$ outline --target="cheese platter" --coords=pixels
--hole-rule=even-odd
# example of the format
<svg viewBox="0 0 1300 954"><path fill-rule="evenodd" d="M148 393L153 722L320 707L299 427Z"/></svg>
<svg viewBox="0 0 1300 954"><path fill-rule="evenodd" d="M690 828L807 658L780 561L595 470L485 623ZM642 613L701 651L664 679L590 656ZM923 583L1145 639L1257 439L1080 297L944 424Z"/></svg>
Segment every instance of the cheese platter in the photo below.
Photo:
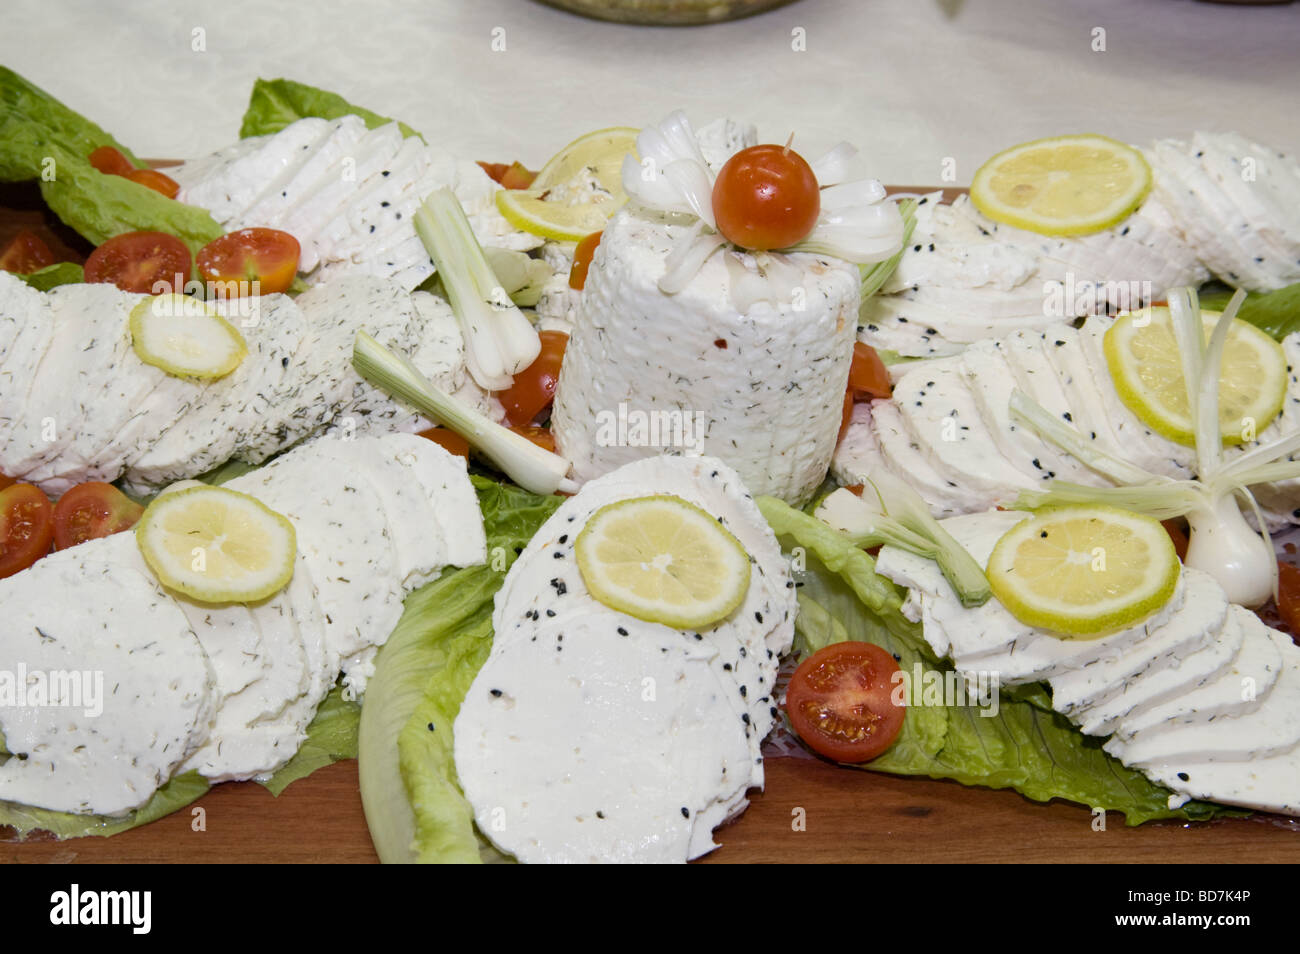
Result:
<svg viewBox="0 0 1300 954"><path fill-rule="evenodd" d="M79 220L58 190L10 183L0 195L0 249L31 240L85 272L45 290L6 288L11 313L47 308L130 329L105 365L83 358L90 393L133 395L134 414L80 404L70 435L52 443L30 417L0 449L5 472L60 502L95 480L127 491L136 529L54 549L15 580L96 567L144 601L154 592L209 674L153 777L61 770L55 788L18 762L54 763L65 735L13 721L2 796L65 817L159 809L163 818L102 838L54 839L21 810L2 841L8 861L708 860L712 862L1294 860L1290 638L1246 611L1284 593L1288 570L1258 556L1264 526L1284 540L1294 517L1291 337L1259 328L1296 275L1282 254L1292 235L1258 194L1216 181L1235 206L1202 214L1176 183L1214 183L1215 166L1188 167L1189 148L1235 163L1263 148L1228 137L1140 151L1096 137L1042 146L1067 165L1136 156L1105 205L1054 226L997 208L1006 175L968 189L885 188L853 171L847 145L811 163L727 119L694 130L680 113L648 128L600 130L574 141L538 174L457 159L363 110L342 109L324 93L325 107L265 129L208 158L129 165L113 175L185 203L161 216L188 263L169 292L148 299L127 285L154 258L124 249L121 224ZM869 647L912 693L890 730L839 731L805 666L843 666L850 647ZM1045 588L996 565L1024 520L1079 536ZM184 534L210 533L216 512L258 539L256 572L222 550L221 571L187 564ZM821 207L770 218L735 190L743 175L804 175ZM1211 336L1153 378L1148 339L1204 315ZM201 299L232 254L266 297ZM29 400L20 413L54 406L58 390L17 357L6 371ZM1195 367L1222 368L1219 387L1171 401L1160 383ZM572 736L577 795L548 794L556 741ZM298 250L282 280L249 234L276 230ZM547 334L565 339L542 405L522 382L547 359ZM46 634L26 645L17 627L4 639L22 665L54 667ZM1209 280L1247 273L1252 296L1213 310ZM1200 247L1195 224L1212 214L1252 229ZM675 443L629 437L635 414L675 426ZM1087 595L1110 555L1130 592ZM1204 431L1217 416L1250 429L1207 451ZM645 753L702 774L669 785ZM1092 541L1105 544L1091 576L1070 570ZM1214 564L1236 522L1243 563ZM190 320L184 341L148 330L180 315ZM456 823L411 806L445 798ZM618 730L581 726L594 703ZM1205 670L1189 705L1175 706L1198 665ZM96 617L77 609L59 624L80 632ZM1218 599L1224 623L1190 626ZM948 695L932 703L918 686L946 682ZM454 437L473 446L474 469L456 456ZM480 587L484 595L460 617L455 602ZM630 706L629 685L663 706ZM1067 577L1083 598L1050 593ZM619 786L645 772L631 803ZM1283 599L1263 619L1286 626Z"/></svg>

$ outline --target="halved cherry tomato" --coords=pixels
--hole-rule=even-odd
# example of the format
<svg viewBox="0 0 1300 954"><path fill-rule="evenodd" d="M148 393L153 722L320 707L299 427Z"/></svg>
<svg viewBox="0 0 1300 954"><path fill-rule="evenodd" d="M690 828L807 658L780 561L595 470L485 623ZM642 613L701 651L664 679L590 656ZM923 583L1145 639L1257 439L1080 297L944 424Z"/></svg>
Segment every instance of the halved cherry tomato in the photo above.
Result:
<svg viewBox="0 0 1300 954"><path fill-rule="evenodd" d="M33 485L26 483L16 483L0 491L0 578L9 577L30 566L49 551L53 536L53 506L43 492Z"/></svg>
<svg viewBox="0 0 1300 954"><path fill-rule="evenodd" d="M74 487L57 500L53 512L55 550L60 550L129 529L135 525L145 508L132 500L111 484L100 482L85 482Z"/></svg>
<svg viewBox="0 0 1300 954"><path fill-rule="evenodd" d="M892 387L887 367L873 347L861 342L855 342L847 389L858 399L889 398L892 394Z"/></svg>
<svg viewBox="0 0 1300 954"><path fill-rule="evenodd" d="M1279 581L1277 606L1278 614L1290 630L1293 638L1300 638L1300 568L1287 562L1279 561Z"/></svg>
<svg viewBox="0 0 1300 954"><path fill-rule="evenodd" d="M793 728L803 741L817 753L835 761L857 763L870 760L881 754L894 742L903 724L907 707L895 703L895 690L901 684L894 674L901 671L893 656L881 647L865 642L841 642L823 648L802 662L791 678L787 692L786 709Z"/></svg>
<svg viewBox="0 0 1300 954"><path fill-rule="evenodd" d="M603 232L598 231L587 236L580 240L575 250L574 258L569 277L569 286L576 290L583 290L587 276L596 249L600 242Z"/></svg>
<svg viewBox="0 0 1300 954"><path fill-rule="evenodd" d="M469 443L460 435L446 427L433 427L420 432L418 436L428 439L439 445L453 455L460 456L468 459L469 453Z"/></svg>
<svg viewBox="0 0 1300 954"><path fill-rule="evenodd" d="M531 424L542 411L550 405L553 400L568 338L565 333L553 331L541 331L539 335L542 347L538 358L527 368L515 375L511 387L497 394L506 414L506 421L509 425L522 426Z"/></svg>
<svg viewBox="0 0 1300 954"><path fill-rule="evenodd" d="M88 158L91 165L103 174L127 177L132 173L137 171L137 167L117 148L110 146L101 146L90 153Z"/></svg>
<svg viewBox="0 0 1300 954"><path fill-rule="evenodd" d="M142 231L122 234L109 239L92 252L85 264L85 281L112 283L124 291L149 294L180 293L191 273L192 261L189 250L180 239L162 232Z"/></svg>
<svg viewBox="0 0 1300 954"><path fill-rule="evenodd" d="M156 191L170 199L175 199L181 189L178 182L163 173L153 169L137 169L124 176L132 181Z"/></svg>
<svg viewBox="0 0 1300 954"><path fill-rule="evenodd" d="M534 426L512 426L508 429L521 435L540 447L552 453L556 453L556 444L552 433L549 428Z"/></svg>
<svg viewBox="0 0 1300 954"><path fill-rule="evenodd" d="M768 144L746 148L732 156L720 170L712 194L712 206L719 233L742 248L760 250L784 248L795 244L807 236L816 225L820 211L820 190L813 170L802 157L788 147Z"/></svg>
<svg viewBox="0 0 1300 954"><path fill-rule="evenodd" d="M253 294L271 294L287 291L296 276L301 249L295 237L286 232L268 228L248 228L229 233L209 243L198 254L196 263L201 276L214 287L217 297L241 297Z"/></svg>
<svg viewBox="0 0 1300 954"><path fill-rule="evenodd" d="M0 252L0 270L21 274L28 274L56 263L56 257L43 240L30 230L24 230L15 235Z"/></svg>

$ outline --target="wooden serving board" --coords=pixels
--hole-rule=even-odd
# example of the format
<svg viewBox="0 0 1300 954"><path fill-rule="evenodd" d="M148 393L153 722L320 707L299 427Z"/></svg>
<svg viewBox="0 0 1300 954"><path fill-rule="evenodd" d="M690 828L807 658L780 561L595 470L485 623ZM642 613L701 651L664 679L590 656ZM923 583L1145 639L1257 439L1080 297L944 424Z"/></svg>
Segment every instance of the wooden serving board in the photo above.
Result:
<svg viewBox="0 0 1300 954"><path fill-rule="evenodd" d="M1166 863L1300 863L1300 821L1265 816L1200 823L1158 822L1127 829L1120 814L1111 812L1101 830L1089 809L1068 803L1037 804L1012 791L969 788L954 782L888 776L844 768L810 758L768 758L766 791L752 794L749 810L715 836L722 848L704 859L709 863L854 862L925 863L1031 862ZM278 799L256 783L220 784L193 805L155 823L113 837L61 841L38 836L21 843L0 834L0 863L368 863L377 861L362 812L355 760L336 764L292 785ZM83 241L56 221L30 186L0 186L0 246L21 229L34 229L62 257L80 260L89 249ZM946 201L963 190L945 190ZM930 191L919 187L891 191Z"/></svg>

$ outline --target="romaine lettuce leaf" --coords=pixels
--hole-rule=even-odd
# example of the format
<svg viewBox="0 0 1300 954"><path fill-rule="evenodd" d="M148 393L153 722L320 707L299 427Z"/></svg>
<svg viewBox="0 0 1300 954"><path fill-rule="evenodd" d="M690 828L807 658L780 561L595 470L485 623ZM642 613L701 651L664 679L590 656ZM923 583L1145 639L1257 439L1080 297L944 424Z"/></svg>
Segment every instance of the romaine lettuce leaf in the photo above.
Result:
<svg viewBox="0 0 1300 954"><path fill-rule="evenodd" d="M1247 813L1204 802L1190 801L1177 810L1168 808L1169 792L1109 756L1100 748L1103 740L1085 736L1050 708L1050 697L1041 685L1003 691L994 716L977 706L920 705L910 707L897 743L880 757L857 768L902 775L921 775L991 788L1011 788L1036 801L1060 799L1123 813L1129 826L1160 818L1202 819ZM915 624L900 616L901 590L874 572L874 559L829 526L772 498L758 498L760 508L801 571L800 613L796 622L797 648L806 653L846 639L874 642L893 653L906 673L922 672L922 679L940 679L952 668L936 660Z"/></svg>
<svg viewBox="0 0 1300 954"><path fill-rule="evenodd" d="M80 283L84 281L84 270L81 266L73 262L61 262L46 267L34 272L19 276L30 286L40 291L47 291L55 287L66 284Z"/></svg>
<svg viewBox="0 0 1300 954"><path fill-rule="evenodd" d="M184 807L204 795L209 789L209 782L195 771L173 778L155 792L153 796L145 805L123 817L117 818L94 815L81 815L45 810L0 800L0 828L12 827L21 839L34 831L48 832L60 839L93 836L106 837L150 823Z"/></svg>
<svg viewBox="0 0 1300 954"><path fill-rule="evenodd" d="M1300 282L1274 291L1248 294L1238 313L1238 317L1255 325L1279 341L1295 331L1300 331ZM1232 289L1211 287L1203 290L1198 295L1201 307L1212 310L1222 310L1227 304L1233 293Z"/></svg>
<svg viewBox="0 0 1300 954"><path fill-rule="evenodd" d="M99 146L113 145L139 165L129 151L99 127L10 70L0 67L0 181L38 180L45 201L61 220L95 245L124 232L144 230L165 232L181 238L194 252L223 232L206 210L182 204L123 177L101 174L89 164L88 154Z"/></svg>
<svg viewBox="0 0 1300 954"><path fill-rule="evenodd" d="M464 696L490 651L492 600L519 551L562 501L561 496L539 497L509 485L474 476L488 542L488 565L450 570L408 598L404 616L376 659L376 672L369 682L361 716L359 752L362 797L372 838L381 860L388 862L471 862L503 859L474 829L472 812L459 787L454 767L451 728Z"/></svg>
<svg viewBox="0 0 1300 954"><path fill-rule="evenodd" d="M337 94L282 78L271 80L259 79L255 82L240 130L240 138L276 133L296 121L308 117L335 119L350 114L359 116L371 130L392 121L369 110L353 105ZM399 126L404 136L409 137L419 134L400 121Z"/></svg>
<svg viewBox="0 0 1300 954"><path fill-rule="evenodd" d="M277 797L294 782L310 775L318 769L342 760L356 758L358 726L361 707L359 703L344 699L341 685L336 685L321 703L307 730L307 737L295 755L262 784Z"/></svg>

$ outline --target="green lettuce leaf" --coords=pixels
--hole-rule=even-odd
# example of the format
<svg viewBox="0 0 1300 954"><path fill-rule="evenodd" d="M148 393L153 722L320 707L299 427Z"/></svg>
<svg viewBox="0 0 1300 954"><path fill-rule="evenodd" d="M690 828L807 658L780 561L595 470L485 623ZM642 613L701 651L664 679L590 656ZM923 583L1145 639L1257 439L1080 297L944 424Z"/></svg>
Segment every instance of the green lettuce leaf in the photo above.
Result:
<svg viewBox="0 0 1300 954"><path fill-rule="evenodd" d="M1255 325L1279 341L1295 331L1300 331L1300 282L1274 291L1248 294L1237 316ZM1211 310L1222 310L1227 304L1233 292L1231 288L1213 286L1201 290L1198 296L1202 307Z"/></svg>
<svg viewBox="0 0 1300 954"><path fill-rule="evenodd" d="M80 815L39 809L0 800L0 828L11 827L21 839L34 831L48 832L59 839L93 836L107 837L150 823L176 811L195 801L208 791L210 783L195 771L173 778L155 792L153 796L144 806L122 817L110 817L95 815Z"/></svg>
<svg viewBox="0 0 1300 954"><path fill-rule="evenodd" d="M1123 813L1129 826L1164 817L1197 820L1248 813L1194 800L1175 810L1168 807L1170 792L1113 759L1101 749L1102 739L1085 736L1052 710L1047 688L1036 685L1003 691L994 716L992 706L927 704L910 706L897 742L877 759L855 768L901 775L921 775L990 788L1011 788L1036 801L1064 800ZM952 668L936 660L916 625L901 616L902 590L875 573L874 559L827 525L772 498L759 498L758 504L800 573L800 613L796 622L797 648L806 654L838 641L859 640L879 644L897 657L901 668L922 686L945 678Z"/></svg>
<svg viewBox="0 0 1300 954"><path fill-rule="evenodd" d="M84 271L81 265L71 262L61 262L46 267L34 272L19 276L29 285L41 291L47 291L55 287L66 284L80 283L84 281Z"/></svg>
<svg viewBox="0 0 1300 954"><path fill-rule="evenodd" d="M337 94L282 78L271 80L259 79L255 82L240 130L240 138L271 134L278 132L295 121L308 117L335 119L349 114L358 116L372 129L393 121L369 110L353 105ZM399 121L399 127L405 137L419 135L412 129Z"/></svg>
<svg viewBox="0 0 1300 954"><path fill-rule="evenodd" d="M361 706L357 702L344 699L341 685L336 685L321 703L307 730L307 737L295 755L262 784L277 797L292 783L308 776L317 770L338 761L357 757L358 728Z"/></svg>
<svg viewBox="0 0 1300 954"><path fill-rule="evenodd" d="M450 570L408 598L404 616L376 659L376 673L370 680L361 716L359 756L362 797L373 842L384 862L471 862L504 860L475 830L471 808L460 789L454 766L451 729L463 698L490 651L492 600L519 551L562 501L562 497L542 497L474 475L487 535L489 562L484 566Z"/></svg>
<svg viewBox="0 0 1300 954"><path fill-rule="evenodd" d="M0 67L0 181L38 180L45 201L61 220L96 246L120 233L140 230L165 232L181 238L194 252L223 232L206 210L183 204L123 177L102 174L89 164L88 154L99 146L112 145L138 165L142 165L129 151L98 126L10 70Z"/></svg>

